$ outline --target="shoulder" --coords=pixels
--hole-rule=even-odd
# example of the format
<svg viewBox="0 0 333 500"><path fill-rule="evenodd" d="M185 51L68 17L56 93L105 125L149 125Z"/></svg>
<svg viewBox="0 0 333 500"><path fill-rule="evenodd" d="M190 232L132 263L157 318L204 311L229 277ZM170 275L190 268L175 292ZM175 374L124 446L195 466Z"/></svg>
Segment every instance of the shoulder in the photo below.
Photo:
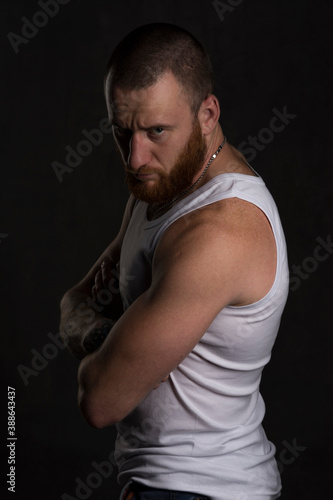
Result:
<svg viewBox="0 0 333 500"><path fill-rule="evenodd" d="M271 227L265 214L255 205L249 202L236 198L230 198L212 203L202 208L193 211L177 219L165 232L162 238L162 245L180 245L194 249L203 245L214 250L216 246L220 248L220 245L223 241L225 248L236 244L239 251L243 250L242 249L241 243L255 243L272 235Z"/></svg>
<svg viewBox="0 0 333 500"><path fill-rule="evenodd" d="M169 271L174 270L179 273L183 273L187 269L189 274L194 273L201 274L200 279L209 281L213 279L221 286L226 287L226 299L229 304L241 305L258 300L268 292L274 280L276 265L276 252L275 241L271 227L265 215L257 206L236 197L216 202L183 216L171 225L164 233L157 247L154 259L155 263L159 268L165 266Z"/></svg>

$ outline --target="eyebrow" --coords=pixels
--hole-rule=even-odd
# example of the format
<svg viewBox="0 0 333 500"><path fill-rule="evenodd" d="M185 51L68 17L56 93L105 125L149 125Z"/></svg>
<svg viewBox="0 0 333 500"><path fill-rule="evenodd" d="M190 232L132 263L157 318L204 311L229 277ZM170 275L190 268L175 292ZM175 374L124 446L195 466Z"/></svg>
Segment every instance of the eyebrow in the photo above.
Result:
<svg viewBox="0 0 333 500"><path fill-rule="evenodd" d="M149 131L150 130L156 128L162 128L166 130L171 130L175 128L175 126L174 125L170 125L161 123L157 123L147 127L143 127L139 126L139 130ZM116 119L112 119L110 122L111 126L114 126L120 129L125 130L132 130L125 127L124 127L117 122Z"/></svg>

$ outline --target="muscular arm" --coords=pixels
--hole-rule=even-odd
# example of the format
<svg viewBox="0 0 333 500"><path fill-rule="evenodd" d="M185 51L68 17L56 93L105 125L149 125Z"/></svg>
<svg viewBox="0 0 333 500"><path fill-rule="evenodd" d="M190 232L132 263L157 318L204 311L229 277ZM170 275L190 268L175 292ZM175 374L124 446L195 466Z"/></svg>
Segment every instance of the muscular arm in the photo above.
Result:
<svg viewBox="0 0 333 500"><path fill-rule="evenodd" d="M115 322L121 315L123 311L119 293L118 268L122 241L129 222L134 201L131 196L126 207L121 228L116 238L103 253L85 277L65 294L60 303L61 313L60 334L67 348L79 359L96 350L102 344Z"/></svg>
<svg viewBox="0 0 333 500"><path fill-rule="evenodd" d="M103 427L120 421L135 408L144 397L191 352L220 310L228 304L239 305L257 300L267 292L273 281L275 260L272 251L271 231L266 222L261 237L257 228L253 228L246 213L236 221L215 223L212 215L207 211L202 215L190 217L184 223L181 219L171 226L163 236L155 252L152 273L152 283L149 289L134 302L115 324L102 347L94 353L85 357L79 367L79 403L82 413L90 424L96 427ZM258 273L264 258L268 260L262 273ZM272 268L272 273L266 272Z"/></svg>

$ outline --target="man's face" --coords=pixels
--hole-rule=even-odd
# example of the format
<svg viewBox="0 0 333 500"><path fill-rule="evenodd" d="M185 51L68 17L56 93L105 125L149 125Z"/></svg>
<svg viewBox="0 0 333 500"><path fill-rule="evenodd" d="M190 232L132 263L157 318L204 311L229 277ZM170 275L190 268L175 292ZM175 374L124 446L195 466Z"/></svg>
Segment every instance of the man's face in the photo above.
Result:
<svg viewBox="0 0 333 500"><path fill-rule="evenodd" d="M162 203L170 200L191 185L204 164L207 148L198 119L193 117L188 101L176 79L171 73L165 73L154 85L146 89L127 91L116 87L113 92L113 108L110 113L113 129L114 137L125 166L127 184L135 197L148 203Z"/></svg>

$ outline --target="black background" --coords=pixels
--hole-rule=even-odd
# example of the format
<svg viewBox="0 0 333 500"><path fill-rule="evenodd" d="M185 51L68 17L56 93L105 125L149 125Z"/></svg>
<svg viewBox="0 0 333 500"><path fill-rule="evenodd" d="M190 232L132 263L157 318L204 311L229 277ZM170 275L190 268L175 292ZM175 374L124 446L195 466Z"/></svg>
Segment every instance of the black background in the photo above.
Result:
<svg viewBox="0 0 333 500"><path fill-rule="evenodd" d="M137 26L151 22L170 22L188 29L203 42L211 55L216 73L216 90L221 106L221 125L230 142L237 146L268 127L276 108L297 116L256 153L251 165L262 175L278 204L288 245L292 287L271 362L264 371L262 390L267 406L264 429L275 444L282 473L285 499L330 499L332 436L332 388L331 365L332 329L331 309L332 255L323 249L320 253L326 260L316 261L317 238L327 241L332 233L331 173L332 111L330 68L332 45L332 2L328 0L224 1L231 8L220 16L211 1L101 0L71 0L25 43L19 43L15 51L7 33L22 36L23 17L43 24L43 18L33 17L41 8L36 1L7 1L1 3L2 71L1 156L2 160L0 245L1 275L1 366L5 367L1 414L6 417L7 385L16 388L16 494L7 491L8 455L6 421L2 427L2 455L1 482L6 498L39 499L84 498L75 492L78 477L86 484L90 473L96 472L92 464L107 461L114 447L115 429L94 430L85 423L76 406L76 376L78 363L68 352L53 346L48 334L58 332L60 298L65 291L82 277L116 234L127 197L121 164L109 133L71 172L64 172L60 183L51 165L55 160L65 165L66 145L75 148L84 139L83 130L95 129L106 115L102 84L105 67L112 50L122 37ZM84 496L93 500L117 500L119 493L115 471Z"/></svg>

